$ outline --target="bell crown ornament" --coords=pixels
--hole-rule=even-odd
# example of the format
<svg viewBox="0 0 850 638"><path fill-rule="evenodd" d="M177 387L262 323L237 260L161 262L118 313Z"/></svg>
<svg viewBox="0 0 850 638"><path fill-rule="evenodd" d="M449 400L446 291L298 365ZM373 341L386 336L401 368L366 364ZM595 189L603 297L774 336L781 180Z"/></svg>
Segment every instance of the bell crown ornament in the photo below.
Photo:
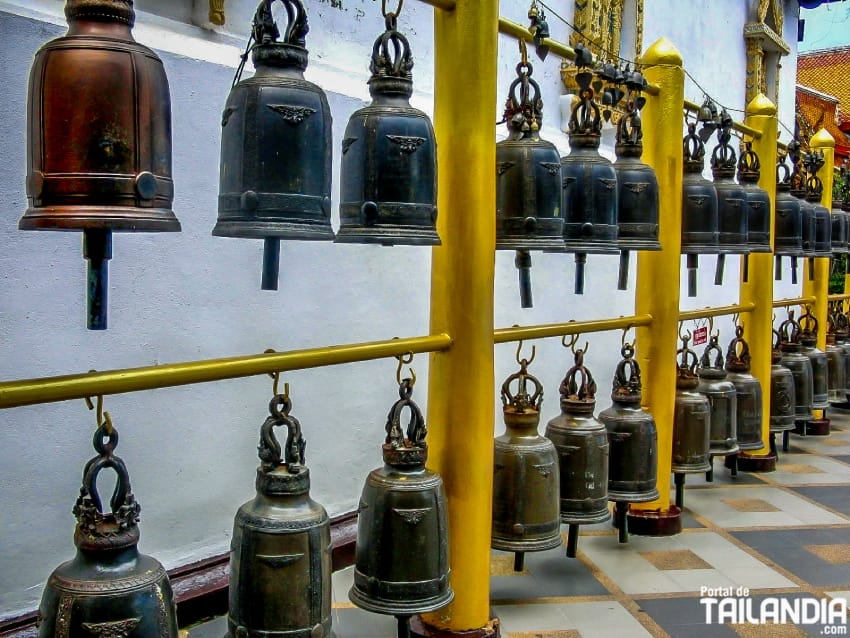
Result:
<svg viewBox="0 0 850 638"><path fill-rule="evenodd" d="M591 85L593 78L593 73L588 69L578 71L575 78L579 88L578 101L573 105L568 125L568 131L570 139L570 145L584 146L594 148L598 148L601 139L602 125L601 111L594 99L594 91ZM578 56L575 64L581 69Z"/></svg>
<svg viewBox="0 0 850 638"><path fill-rule="evenodd" d="M299 420L290 414L292 403L288 396L280 395L272 398L269 407L270 415L261 426L260 441L257 452L262 464L258 467L256 487L258 491L269 494L299 494L310 490L309 469L304 466L306 446ZM285 427L287 434L283 447L274 432L275 427Z"/></svg>
<svg viewBox="0 0 850 638"><path fill-rule="evenodd" d="M501 387L500 393L505 421L510 427L525 428L537 428L543 399L543 387L539 380L528 372L527 368L535 356L530 359L520 359L520 370L507 377ZM511 391L510 385L516 381L517 388L515 392ZM528 392L531 384L532 391Z"/></svg>
<svg viewBox="0 0 850 638"><path fill-rule="evenodd" d="M702 378L713 379L720 379L725 378L726 374L724 363L723 351L719 343L719 334L715 333L710 336L708 345L706 346L700 359L700 365L698 369L698 376ZM716 355L712 363L711 356L712 351Z"/></svg>
<svg viewBox="0 0 850 638"><path fill-rule="evenodd" d="M733 147L729 143L731 139L732 119L724 109L721 114L721 124L718 130L718 142L712 151L711 160L711 167L715 180L721 177L728 178L734 178L737 165L737 157Z"/></svg>
<svg viewBox="0 0 850 638"><path fill-rule="evenodd" d="M799 327L799 341L801 345L808 348L815 347L817 341L819 324L817 319L810 311L807 307L805 312L800 316L798 321Z"/></svg>
<svg viewBox="0 0 850 638"><path fill-rule="evenodd" d="M788 318L781 323L778 329L779 337L779 345L782 352L798 352L800 345L800 334L801 330L800 325L794 318L794 310L788 310Z"/></svg>
<svg viewBox="0 0 850 638"><path fill-rule="evenodd" d="M743 338L744 328L742 325L737 325L735 329L735 338L731 340L727 349L726 358L726 370L733 372L749 372L751 365L751 357L748 344Z"/></svg>
<svg viewBox="0 0 850 638"><path fill-rule="evenodd" d="M427 444L425 440L427 433L424 417L419 407L412 399L412 383L410 379L404 379L399 387L399 400L394 403L388 414L386 428L386 436L382 449L384 462L388 465L396 467L423 466L427 459ZM405 407L410 411L410 417L406 428L402 429L401 416Z"/></svg>
<svg viewBox="0 0 850 638"><path fill-rule="evenodd" d="M757 154L752 149L752 142L748 140L745 144L745 150L742 152L738 161L737 170L738 182L744 182L757 183L760 178L761 165Z"/></svg>
<svg viewBox="0 0 850 638"><path fill-rule="evenodd" d="M596 383L591 373L584 365L584 356L587 350L586 346L585 349L574 350L575 363L567 372L559 387L561 397L560 401L562 409L566 412L579 413L592 413L595 406Z"/></svg>
<svg viewBox="0 0 850 638"><path fill-rule="evenodd" d="M696 353L688 347L691 338L690 334L680 335L682 343L682 347L676 351L678 358L676 384L678 389L691 389L696 388L699 384L699 378L696 371L699 359Z"/></svg>
<svg viewBox="0 0 850 638"><path fill-rule="evenodd" d="M640 405L642 398L642 390L641 371L638 363L634 358L635 351L633 345L626 343L621 348L622 359L618 362L615 372L611 397L615 404Z"/></svg>
<svg viewBox="0 0 850 638"><path fill-rule="evenodd" d="M688 132L683 141L684 167L686 173L701 173L704 169L705 145L702 139L696 134L696 122L688 122Z"/></svg>

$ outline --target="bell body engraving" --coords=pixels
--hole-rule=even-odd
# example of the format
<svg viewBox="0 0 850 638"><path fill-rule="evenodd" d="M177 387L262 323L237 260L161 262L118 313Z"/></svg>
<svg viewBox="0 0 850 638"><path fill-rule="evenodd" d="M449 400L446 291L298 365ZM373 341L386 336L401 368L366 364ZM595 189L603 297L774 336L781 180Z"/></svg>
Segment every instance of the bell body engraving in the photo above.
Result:
<svg viewBox="0 0 850 638"><path fill-rule="evenodd" d="M658 213L658 188L657 177L653 169L632 152L627 151L618 145L618 156L613 165L617 177L618 187L618 244L622 249L637 250L660 250Z"/></svg>
<svg viewBox="0 0 850 638"><path fill-rule="evenodd" d="M714 184L718 200L718 236L719 252L736 254L748 252L747 239L747 217L749 206L746 193L742 187L735 183L731 174L727 171L715 171Z"/></svg>
<svg viewBox="0 0 850 638"><path fill-rule="evenodd" d="M772 252L770 232L771 214L771 202L769 194L757 184L760 178L760 161L757 155L752 149L752 142L747 141L745 145L745 149L741 154L738 165L738 181L745 194L747 205L746 217L747 221L747 248L749 252Z"/></svg>
<svg viewBox="0 0 850 638"><path fill-rule="evenodd" d="M703 177L705 148L702 141L695 132L695 124L690 124L688 135L683 139L684 153L684 164L682 209L681 253L690 255L703 254L716 254L718 250L718 196L714 184Z"/></svg>
<svg viewBox="0 0 850 638"><path fill-rule="evenodd" d="M824 409L829 407L828 367L827 356L825 352L812 345L810 346L805 344L801 346L800 353L808 357L811 363L812 377L812 408L817 409Z"/></svg>
<svg viewBox="0 0 850 638"><path fill-rule="evenodd" d="M563 187L562 210L564 214L564 238L567 251L591 254L614 254L620 252L617 243L617 192L618 185L616 172L611 162L598 153L599 136L570 134L571 149L569 154L561 159Z"/></svg>
<svg viewBox="0 0 850 638"><path fill-rule="evenodd" d="M676 353L682 357L677 365L677 371L672 444L672 472L676 474L702 473L710 470L709 454L711 431L711 410L709 400L705 395L696 391L700 381L696 373L698 358L695 352L687 347L690 336L682 336L683 346Z"/></svg>
<svg viewBox="0 0 850 638"><path fill-rule="evenodd" d="M828 335L826 354L827 358L827 368L828 396L830 403L842 403L846 401L846 388L847 382L846 377L844 357L844 349L834 343L830 344Z"/></svg>

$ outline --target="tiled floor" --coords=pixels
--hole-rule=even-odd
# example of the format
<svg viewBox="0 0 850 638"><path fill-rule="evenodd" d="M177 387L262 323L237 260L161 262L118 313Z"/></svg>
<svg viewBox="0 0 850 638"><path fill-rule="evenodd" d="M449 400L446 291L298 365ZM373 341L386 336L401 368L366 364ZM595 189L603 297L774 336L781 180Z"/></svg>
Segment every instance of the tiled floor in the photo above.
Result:
<svg viewBox="0 0 850 638"><path fill-rule="evenodd" d="M778 598L791 605L795 599L850 599L850 411L830 410L834 430L829 437L792 436L790 453L781 454L776 473L764 474L741 473L734 478L717 458L713 483L706 482L704 475L688 475L684 499L683 534L664 538L631 536L629 544L620 544L610 522L582 528L577 559L566 559L563 548L527 555L523 572L514 574L512 555L498 551L491 556L491 597L493 614L500 618L503 638L679 637L692 638L735 636L746 638L840 635L850 633L846 625L794 624L766 624L706 623L706 604L700 601L702 587L748 588L753 610ZM333 624L337 638L390 638L396 635L395 619L362 611L348 602L351 569L333 575ZM227 628L222 618L190 630L189 638L223 638Z"/></svg>

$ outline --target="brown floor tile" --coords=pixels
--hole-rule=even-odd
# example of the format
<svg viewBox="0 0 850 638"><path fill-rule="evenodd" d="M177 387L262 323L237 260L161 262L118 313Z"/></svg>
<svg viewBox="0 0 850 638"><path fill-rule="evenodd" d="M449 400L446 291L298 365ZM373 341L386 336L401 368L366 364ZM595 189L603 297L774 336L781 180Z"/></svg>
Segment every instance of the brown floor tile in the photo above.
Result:
<svg viewBox="0 0 850 638"><path fill-rule="evenodd" d="M772 504L764 500L756 498L735 498L733 499L722 499L722 502L740 512L777 512L781 510Z"/></svg>
<svg viewBox="0 0 850 638"><path fill-rule="evenodd" d="M791 464L783 464L777 467L778 469L784 472L796 474L808 474L825 473L823 469L811 465L790 463Z"/></svg>
<svg viewBox="0 0 850 638"><path fill-rule="evenodd" d="M825 545L803 545L805 549L825 561L832 564L845 564L850 563L850 545L846 544L827 544Z"/></svg>
<svg viewBox="0 0 850 638"><path fill-rule="evenodd" d="M530 572L526 569L518 572L514 570L514 554L501 554L499 555L491 555L490 560L490 576L510 576L529 575Z"/></svg>
<svg viewBox="0 0 850 638"><path fill-rule="evenodd" d="M643 551L639 554L659 570L681 570L712 569L712 566L689 549L680 550Z"/></svg>

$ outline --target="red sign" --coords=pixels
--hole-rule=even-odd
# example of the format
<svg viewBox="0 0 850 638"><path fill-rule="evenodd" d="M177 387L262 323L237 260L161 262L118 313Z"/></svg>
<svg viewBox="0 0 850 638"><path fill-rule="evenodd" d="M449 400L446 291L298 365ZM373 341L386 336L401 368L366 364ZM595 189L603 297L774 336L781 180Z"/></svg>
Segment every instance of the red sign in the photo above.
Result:
<svg viewBox="0 0 850 638"><path fill-rule="evenodd" d="M693 337L692 346L701 345L707 343L708 333L708 329L707 325L702 327L696 328L693 332Z"/></svg>

